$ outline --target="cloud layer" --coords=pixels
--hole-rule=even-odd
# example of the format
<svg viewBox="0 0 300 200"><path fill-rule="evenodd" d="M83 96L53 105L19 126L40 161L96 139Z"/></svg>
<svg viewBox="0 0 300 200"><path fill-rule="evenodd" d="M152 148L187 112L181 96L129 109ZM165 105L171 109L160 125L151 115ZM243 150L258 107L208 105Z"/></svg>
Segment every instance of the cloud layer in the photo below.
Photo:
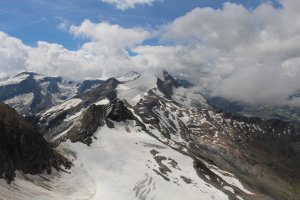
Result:
<svg viewBox="0 0 300 200"><path fill-rule="evenodd" d="M100 0L103 2L114 5L117 9L121 10L125 11L123 10L135 8L136 5L152 5L153 1L154 2L158 0Z"/></svg>
<svg viewBox="0 0 300 200"><path fill-rule="evenodd" d="M275 8L269 3L264 3L253 10L249 10L240 5L229 3L225 3L222 9L202 8L196 8L190 12L157 30L150 30L139 27L124 28L119 25L106 22L94 23L86 19L79 25L72 25L65 28L75 37L85 38L87 41L77 51L71 51L58 44L52 44L45 42L38 42L36 47L25 46L19 39L0 32L0 78L8 75L12 75L19 71L28 70L50 75L60 75L75 79L90 77L96 78L100 77L118 75L131 70L156 72L165 69L177 74L188 78L199 85L199 89L214 95L250 103L277 104L289 104L300 106L300 100L296 98L291 101L287 100L289 96L300 91L300 12L299 14L300 4L298 0L280 0L282 8ZM159 37L160 43L156 45L144 45L145 40ZM151 3L153 1L130 1L134 7L135 2Z"/></svg>

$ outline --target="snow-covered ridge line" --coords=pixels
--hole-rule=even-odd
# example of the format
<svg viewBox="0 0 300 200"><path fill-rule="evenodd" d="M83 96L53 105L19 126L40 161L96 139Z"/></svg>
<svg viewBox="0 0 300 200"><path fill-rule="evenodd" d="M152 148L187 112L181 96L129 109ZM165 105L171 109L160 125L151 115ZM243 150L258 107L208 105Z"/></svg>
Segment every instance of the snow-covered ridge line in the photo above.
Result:
<svg viewBox="0 0 300 200"><path fill-rule="evenodd" d="M24 75L17 76L10 78L2 80L0 80L0 86L10 85L14 85L18 84L22 81L26 80L29 76L28 74L24 74Z"/></svg>
<svg viewBox="0 0 300 200"><path fill-rule="evenodd" d="M122 82L126 82L133 81L141 76L142 75L136 72L132 71L132 72L127 73L123 75L116 77L115 77L118 81Z"/></svg>
<svg viewBox="0 0 300 200"><path fill-rule="evenodd" d="M74 99L71 99L59 105L47 110L41 115L46 116L52 113L61 111L71 109L69 108L75 107L82 102L82 99L76 98L72 98Z"/></svg>

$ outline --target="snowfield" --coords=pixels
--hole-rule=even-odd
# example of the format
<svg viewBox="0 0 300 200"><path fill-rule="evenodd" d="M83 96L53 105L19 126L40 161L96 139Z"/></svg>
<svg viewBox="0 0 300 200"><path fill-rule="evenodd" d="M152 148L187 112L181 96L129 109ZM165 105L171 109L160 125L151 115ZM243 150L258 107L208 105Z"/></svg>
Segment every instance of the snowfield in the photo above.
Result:
<svg viewBox="0 0 300 200"><path fill-rule="evenodd" d="M28 94L24 94L16 96L8 100L7 100L3 102L9 105L15 109L19 112L21 112L23 110L29 109L30 106L33 100L34 96L34 94L32 93L26 93Z"/></svg>
<svg viewBox="0 0 300 200"><path fill-rule="evenodd" d="M208 200L213 199L217 200L228 199L225 194L198 177L193 167L193 160L163 144L135 126L133 121L116 124L115 128L111 129L105 126L98 129L95 135L94 141L90 147L81 143L72 143L69 141L61 144L58 149L74 161L74 166L68 173L60 172L56 172L52 175L28 176L25 178L20 174L10 188L3 180L0 180L0 194L3 194L0 198L11 200L22 199L45 200L60 199L69 200L73 199L84 200L130 200L137 199L142 200L153 199L162 200L167 199L180 200L185 199L194 200ZM165 173L161 173L159 169L163 165L167 169Z"/></svg>
<svg viewBox="0 0 300 200"><path fill-rule="evenodd" d="M132 81L131 81L118 85L117 90L118 94L118 98L123 99L125 99L129 104L134 105L151 89L156 88L157 77L151 74L145 73L143 73L137 78Z"/></svg>
<svg viewBox="0 0 300 200"><path fill-rule="evenodd" d="M29 76L28 74L23 74L25 75L21 75L6 79L2 80L0 80L0 86L13 85L19 84L22 81L26 80Z"/></svg>
<svg viewBox="0 0 300 200"><path fill-rule="evenodd" d="M110 103L109 99L106 98L101 100L100 101L95 103L95 105L106 105Z"/></svg>

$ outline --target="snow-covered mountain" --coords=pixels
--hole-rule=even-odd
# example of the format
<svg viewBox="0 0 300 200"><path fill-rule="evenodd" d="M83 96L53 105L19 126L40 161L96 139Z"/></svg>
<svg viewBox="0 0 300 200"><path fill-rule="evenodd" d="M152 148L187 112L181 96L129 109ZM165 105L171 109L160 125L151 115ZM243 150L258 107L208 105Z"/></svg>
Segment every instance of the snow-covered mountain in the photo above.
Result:
<svg viewBox="0 0 300 200"><path fill-rule="evenodd" d="M94 80L76 81L66 80L60 77L50 77L30 72L23 72L11 78L6 79L0 81L0 101L3 101L18 111L22 115L26 116L34 114L39 112L45 109L61 103L77 94L87 91L101 84L103 82L100 80Z"/></svg>
<svg viewBox="0 0 300 200"><path fill-rule="evenodd" d="M218 199L298 199L300 192L300 141L299 124L286 122L278 120L262 120L258 118L250 118L214 110L200 93L186 85L172 77L167 71L154 75L146 73L142 74L131 73L104 81L101 85L89 91L76 95L72 98L60 104L38 113L31 122L44 136L51 143L64 155L73 161L74 166L67 173L55 172L51 175L28 176L20 174L10 186L0 180L0 193L6 195L4 199L93 199L98 200L105 199L137 199L141 200L152 199L192 199L202 200Z"/></svg>

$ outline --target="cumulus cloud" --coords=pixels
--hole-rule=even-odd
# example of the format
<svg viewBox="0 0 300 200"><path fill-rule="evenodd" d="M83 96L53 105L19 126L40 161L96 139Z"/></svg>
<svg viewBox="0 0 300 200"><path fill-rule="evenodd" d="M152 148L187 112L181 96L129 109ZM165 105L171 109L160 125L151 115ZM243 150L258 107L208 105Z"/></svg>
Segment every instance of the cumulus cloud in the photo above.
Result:
<svg viewBox="0 0 300 200"><path fill-rule="evenodd" d="M70 25L71 25L69 21L65 19L61 18L58 19L61 21L57 27L59 29L63 31L68 31Z"/></svg>
<svg viewBox="0 0 300 200"><path fill-rule="evenodd" d="M240 5L229 3L225 3L222 9L202 8L197 8L188 13L184 16L178 18L164 28L161 38L181 46L188 51L179 51L182 59L175 64L180 65L187 73L212 95L220 96L231 99L252 103L289 104L287 100L288 96L298 91L300 86L300 67L299 63L300 53L300 46L298 45L300 41L300 15L298 11L300 7L300 3L295 0L281 0L282 8L275 8L269 3L265 3L253 10L248 10ZM151 57L157 57L153 55L154 49L152 52ZM197 78L196 76L202 77L202 73L204 78ZM164 62L169 59L165 58Z"/></svg>
<svg viewBox="0 0 300 200"><path fill-rule="evenodd" d="M16 38L10 37L6 34L2 32L0 32L0 58L1 62L0 66L1 72L0 76L1 78L5 78L6 76L11 75L17 73L23 68L25 67L25 62L28 55L28 51L29 47L25 46L22 42L22 41Z"/></svg>
<svg viewBox="0 0 300 200"><path fill-rule="evenodd" d="M151 33L146 30L139 28L125 28L105 22L95 24L86 19L78 26L73 25L68 29L75 37L83 37L90 40L84 44L77 51L71 51L63 47L62 45L39 41L35 47L26 46L18 39L0 32L0 58L2 62L0 63L1 77L10 76L22 71L26 70L53 76L63 76L72 79L83 79L87 77L96 78L106 78L130 71L135 69L128 52L128 49L135 47L151 36Z"/></svg>
<svg viewBox="0 0 300 200"><path fill-rule="evenodd" d="M106 22L102 22L97 24L93 23L89 20L84 20L81 25L77 26L72 25L70 28L70 32L74 34L75 36L80 37L86 38L96 42L101 42L101 44L106 45L112 47L122 47L129 48L141 43L146 39L150 37L151 35L149 32L141 28L124 28L118 25L113 25Z"/></svg>
<svg viewBox="0 0 300 200"><path fill-rule="evenodd" d="M136 5L151 5L156 1L158 0L100 0L103 2L114 5L116 8L123 11L131 8L135 8Z"/></svg>

